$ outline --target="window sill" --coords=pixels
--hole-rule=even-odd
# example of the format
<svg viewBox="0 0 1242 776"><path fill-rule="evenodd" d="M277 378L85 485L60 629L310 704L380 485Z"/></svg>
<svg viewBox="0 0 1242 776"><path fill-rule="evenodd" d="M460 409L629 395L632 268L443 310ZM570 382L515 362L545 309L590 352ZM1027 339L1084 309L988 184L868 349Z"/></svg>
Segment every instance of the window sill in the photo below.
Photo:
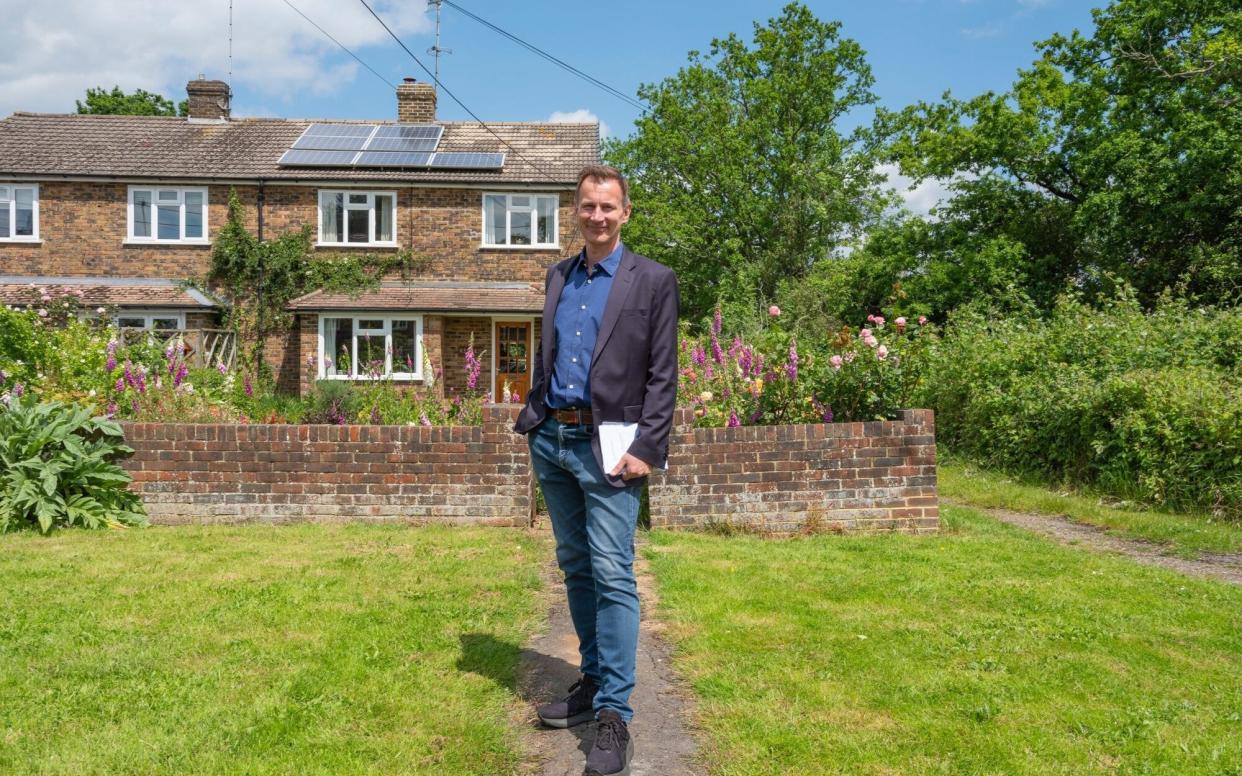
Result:
<svg viewBox="0 0 1242 776"><path fill-rule="evenodd" d="M0 238L0 244L38 245L43 243L42 239L38 238Z"/></svg>
<svg viewBox="0 0 1242 776"><path fill-rule="evenodd" d="M562 247L558 244L548 245L500 245L480 244L480 250L497 250L520 251L560 251Z"/></svg>
<svg viewBox="0 0 1242 776"><path fill-rule="evenodd" d="M400 245L394 242L374 243L333 243L317 242L314 247L319 248L350 249L399 249Z"/></svg>
<svg viewBox="0 0 1242 776"><path fill-rule="evenodd" d="M158 240L136 239L125 239L122 244L128 246L188 246L211 247L211 240Z"/></svg>
<svg viewBox="0 0 1242 776"><path fill-rule="evenodd" d="M422 375L392 375L385 377L373 378L365 376L351 377L352 376L334 375L332 376L321 376L315 379L324 380L351 381L362 382L374 382L385 381L407 383L424 382Z"/></svg>

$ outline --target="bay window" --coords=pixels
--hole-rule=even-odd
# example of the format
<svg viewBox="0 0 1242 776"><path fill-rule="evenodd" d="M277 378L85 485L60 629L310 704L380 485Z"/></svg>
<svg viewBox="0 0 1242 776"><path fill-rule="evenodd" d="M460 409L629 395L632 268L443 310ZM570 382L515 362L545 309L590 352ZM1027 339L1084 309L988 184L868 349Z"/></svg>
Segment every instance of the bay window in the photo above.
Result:
<svg viewBox="0 0 1242 776"><path fill-rule="evenodd" d="M39 240L38 225L38 186L33 184L18 184L0 183L0 241L35 241Z"/></svg>
<svg viewBox="0 0 1242 776"><path fill-rule="evenodd" d="M483 243L484 247L518 246L523 247L558 248L558 215L559 195L486 193L483 199Z"/></svg>
<svg viewBox="0 0 1242 776"><path fill-rule="evenodd" d="M319 364L318 377L322 379L364 379L387 378L409 380L422 380L422 318L417 316L369 315L351 315L345 316L321 316L319 334Z"/></svg>
<svg viewBox="0 0 1242 776"><path fill-rule="evenodd" d="M175 243L180 242L207 243L207 188L130 187L128 207L128 240L135 242Z"/></svg>
<svg viewBox="0 0 1242 776"><path fill-rule="evenodd" d="M396 192L321 191L319 193L319 245L395 245L395 208Z"/></svg>

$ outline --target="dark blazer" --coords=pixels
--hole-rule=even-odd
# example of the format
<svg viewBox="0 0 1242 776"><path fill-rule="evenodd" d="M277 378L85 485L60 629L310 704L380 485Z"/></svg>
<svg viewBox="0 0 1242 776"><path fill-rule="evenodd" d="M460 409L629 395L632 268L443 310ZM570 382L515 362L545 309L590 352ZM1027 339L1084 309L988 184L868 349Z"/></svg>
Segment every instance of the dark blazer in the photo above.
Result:
<svg viewBox="0 0 1242 776"><path fill-rule="evenodd" d="M591 410L596 421L638 422L638 434L628 453L654 467L663 467L667 458L668 439L676 402L678 357L677 345L679 293L675 274L669 268L624 248L606 302L590 367ZM547 415L545 400L556 354L555 313L574 256L561 260L547 271L541 342L534 362L531 389L513 430L525 434L541 424ZM603 468L597 426L591 444L597 462ZM635 484L636 480L627 482L618 477L607 477L610 484L619 487Z"/></svg>

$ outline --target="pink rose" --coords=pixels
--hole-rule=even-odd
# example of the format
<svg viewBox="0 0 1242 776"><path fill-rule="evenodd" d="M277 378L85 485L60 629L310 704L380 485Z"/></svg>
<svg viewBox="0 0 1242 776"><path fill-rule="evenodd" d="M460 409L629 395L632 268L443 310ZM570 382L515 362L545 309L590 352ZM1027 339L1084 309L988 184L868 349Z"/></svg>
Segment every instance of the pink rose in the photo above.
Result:
<svg viewBox="0 0 1242 776"><path fill-rule="evenodd" d="M778 317L781 313L780 309L777 305L773 305L769 307L768 312L769 316L774 317Z"/></svg>
<svg viewBox="0 0 1242 776"><path fill-rule="evenodd" d="M873 336L870 336L864 339L864 343L870 347L875 348L879 344L878 339Z"/></svg>
<svg viewBox="0 0 1242 776"><path fill-rule="evenodd" d="M859 337L864 340L872 337L872 331L868 328L862 328L859 334Z"/></svg>
<svg viewBox="0 0 1242 776"><path fill-rule="evenodd" d="M924 316L920 316L918 319L918 323L921 325L926 325L928 319Z"/></svg>
<svg viewBox="0 0 1242 776"><path fill-rule="evenodd" d="M897 317L894 322L897 327L900 331L904 331L907 324L906 318L902 317Z"/></svg>
<svg viewBox="0 0 1242 776"><path fill-rule="evenodd" d="M881 360L885 360L888 356L889 352L886 346L880 345L876 352L877 358Z"/></svg>
<svg viewBox="0 0 1242 776"><path fill-rule="evenodd" d="M886 319L881 316L875 316L874 322L877 328L883 328L885 324Z"/></svg>
<svg viewBox="0 0 1242 776"><path fill-rule="evenodd" d="M844 362L842 356L838 355L833 355L830 359L830 363L834 369L840 369Z"/></svg>

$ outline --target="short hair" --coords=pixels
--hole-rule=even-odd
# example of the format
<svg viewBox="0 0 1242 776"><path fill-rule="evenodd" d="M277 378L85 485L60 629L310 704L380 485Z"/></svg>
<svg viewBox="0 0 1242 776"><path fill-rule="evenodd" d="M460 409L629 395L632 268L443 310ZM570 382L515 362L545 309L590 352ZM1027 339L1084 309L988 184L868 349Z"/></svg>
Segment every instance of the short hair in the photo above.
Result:
<svg viewBox="0 0 1242 776"><path fill-rule="evenodd" d="M621 191L622 197L622 205L628 207L630 203L628 192L628 183L624 175L615 167L604 165L588 165L583 168L579 174L575 194L575 201L580 200L580 191L582 182L589 179L596 183L600 183L607 180L616 181Z"/></svg>

